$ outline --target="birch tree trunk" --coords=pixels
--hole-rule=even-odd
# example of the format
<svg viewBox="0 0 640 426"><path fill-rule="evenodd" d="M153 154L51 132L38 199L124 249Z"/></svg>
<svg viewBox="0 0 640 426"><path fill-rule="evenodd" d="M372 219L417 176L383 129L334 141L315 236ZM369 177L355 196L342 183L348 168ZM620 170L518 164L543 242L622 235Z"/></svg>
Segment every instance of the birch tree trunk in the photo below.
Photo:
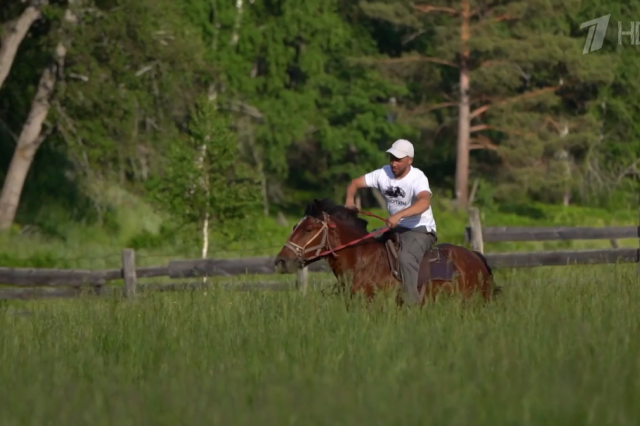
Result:
<svg viewBox="0 0 640 426"><path fill-rule="evenodd" d="M200 171L200 176L197 183L193 183L188 195L192 196L195 191L202 190L208 199L209 189L205 164L207 152L207 147L205 143L199 146L199 152L195 161L195 167ZM204 211L202 215L201 229L202 233L202 246L201 255L203 259L207 257L209 244L209 221L210 217L208 211ZM206 136L210 139L213 135ZM206 282L206 277L202 280Z"/></svg>
<svg viewBox="0 0 640 426"><path fill-rule="evenodd" d="M200 147L200 151L195 161L195 167L199 170L200 174L197 184L200 190L204 191L208 200L209 191L208 180L206 174L206 169L205 165L207 150L207 146L203 143ZM208 210L204 210L202 217L201 226L202 238L202 245L201 256L203 260L208 256L209 241L209 225L210 215ZM202 280L203 285L207 282L207 277L203 275ZM194 183L191 190L193 192L197 190ZM212 138L212 135L207 136Z"/></svg>
<svg viewBox="0 0 640 426"><path fill-rule="evenodd" d="M563 206L568 207L571 202L571 186L572 172L571 168L572 162L572 157L570 153L567 149L562 148L557 155L561 160L563 164L563 169L564 174L565 186L563 197ZM560 137L565 138L569 133L569 127L567 123L563 121L563 126L559 129Z"/></svg>
<svg viewBox="0 0 640 426"><path fill-rule="evenodd" d="M50 101L56 85L58 69L63 66L66 50L63 44L59 43L56 48L55 56L50 65L44 70L39 82L36 94L32 102L30 112L19 136L17 145L8 170L0 196L0 231L10 228L13 223L20 200L25 181L37 150L48 134L42 134L42 127L51 106Z"/></svg>
<svg viewBox="0 0 640 426"><path fill-rule="evenodd" d="M1 88L9 73L21 42L23 41L33 23L39 19L42 15L40 9L34 5L30 5L24 11L16 20L5 24L5 34L0 41L0 88ZM44 1L39 4L45 4L49 2Z"/></svg>
<svg viewBox="0 0 640 426"><path fill-rule="evenodd" d="M234 27L231 39L231 45L236 46L238 43L240 35L240 30L241 22L243 11L243 0L236 0L235 4L236 8L236 14L234 23Z"/></svg>

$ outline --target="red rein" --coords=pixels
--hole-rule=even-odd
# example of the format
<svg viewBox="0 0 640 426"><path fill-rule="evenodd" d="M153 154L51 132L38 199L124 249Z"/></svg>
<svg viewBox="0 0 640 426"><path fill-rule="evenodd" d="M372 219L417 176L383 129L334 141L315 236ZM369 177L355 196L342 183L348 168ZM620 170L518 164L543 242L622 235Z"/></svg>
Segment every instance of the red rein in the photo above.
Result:
<svg viewBox="0 0 640 426"><path fill-rule="evenodd" d="M371 232L364 236L348 243L339 246L335 248L330 248L330 249L320 253L307 261L313 260L324 256L330 253L337 257L338 256L334 252L342 249L349 246L354 245L375 235L383 233L389 230L389 227L385 227L374 231L376 232ZM379 219L384 222L386 222L386 219L372 213L358 210L358 213ZM335 224L328 224L329 228L335 228Z"/></svg>

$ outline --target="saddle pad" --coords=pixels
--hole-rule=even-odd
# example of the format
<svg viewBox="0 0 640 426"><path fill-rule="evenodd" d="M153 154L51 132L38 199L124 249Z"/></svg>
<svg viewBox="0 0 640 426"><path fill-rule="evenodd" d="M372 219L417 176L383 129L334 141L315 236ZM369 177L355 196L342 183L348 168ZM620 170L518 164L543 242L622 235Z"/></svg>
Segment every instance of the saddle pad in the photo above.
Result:
<svg viewBox="0 0 640 426"><path fill-rule="evenodd" d="M443 280L448 281L452 280L457 272L452 262L448 261L446 257L443 256L437 248L428 251L425 255L421 263L419 271L418 280L421 284L431 280Z"/></svg>

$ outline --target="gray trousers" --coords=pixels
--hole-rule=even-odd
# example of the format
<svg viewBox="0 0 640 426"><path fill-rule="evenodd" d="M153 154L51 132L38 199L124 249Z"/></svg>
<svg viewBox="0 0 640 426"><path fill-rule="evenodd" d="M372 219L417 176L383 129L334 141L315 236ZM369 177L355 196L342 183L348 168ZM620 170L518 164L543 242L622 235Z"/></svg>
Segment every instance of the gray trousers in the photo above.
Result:
<svg viewBox="0 0 640 426"><path fill-rule="evenodd" d="M394 230L399 234L401 242L401 247L398 254L399 264L399 271L401 275L405 304L414 305L419 304L420 300L420 295L418 291L418 276L420 264L426 251L432 247L436 242L437 238L434 234L429 232L425 226L422 226L411 229L402 227L398 227Z"/></svg>

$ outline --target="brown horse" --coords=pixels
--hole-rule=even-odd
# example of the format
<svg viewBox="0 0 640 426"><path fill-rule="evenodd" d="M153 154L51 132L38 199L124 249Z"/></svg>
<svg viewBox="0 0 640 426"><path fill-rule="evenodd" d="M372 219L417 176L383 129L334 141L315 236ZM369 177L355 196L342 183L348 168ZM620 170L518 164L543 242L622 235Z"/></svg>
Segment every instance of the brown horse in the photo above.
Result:
<svg viewBox="0 0 640 426"><path fill-rule="evenodd" d="M301 221L295 225L286 243L275 258L276 272L289 273L324 258L344 288L349 280L352 294L362 291L370 298L379 290L399 288L400 281L397 265L397 254L399 247L398 233L386 228L372 232L367 231L367 221L358 217L358 212L326 200L316 200L307 207ZM450 294L461 293L466 300L479 292L488 301L501 291L494 284L492 271L483 255L460 246L449 244L437 244L425 254L419 270L419 291L421 295L421 305L425 302L427 293L432 300L440 290Z"/></svg>

